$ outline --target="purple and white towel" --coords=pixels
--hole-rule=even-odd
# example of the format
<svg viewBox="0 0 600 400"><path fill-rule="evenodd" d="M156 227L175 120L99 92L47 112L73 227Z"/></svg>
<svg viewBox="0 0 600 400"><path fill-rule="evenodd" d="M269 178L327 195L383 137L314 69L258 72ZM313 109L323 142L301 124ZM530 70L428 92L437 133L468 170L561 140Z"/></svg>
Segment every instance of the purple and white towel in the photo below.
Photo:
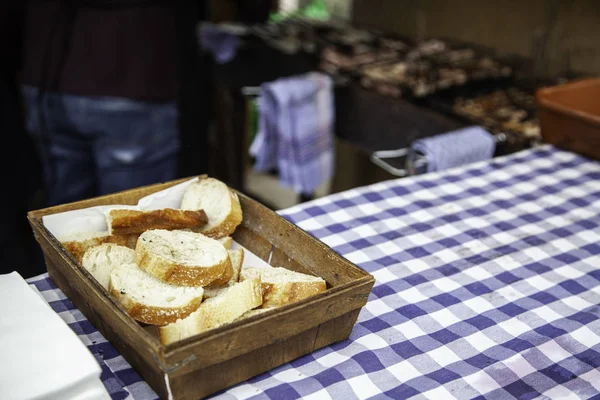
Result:
<svg viewBox="0 0 600 400"><path fill-rule="evenodd" d="M489 132L483 128L478 126L470 126L465 128L426 138L417 140L411 147L409 154L409 160L415 160L417 152L424 155L427 161L427 172L442 171L472 163L492 159L496 148L494 136Z"/></svg>
<svg viewBox="0 0 600 400"><path fill-rule="evenodd" d="M255 169L260 172L278 168L281 186L293 188L298 194L311 194L322 184L332 178L334 167L334 140L333 136L334 116L334 100L332 79L323 73L312 72L307 74L281 79L262 85L258 103L260 116L257 135L250 148L250 154L256 158Z"/></svg>

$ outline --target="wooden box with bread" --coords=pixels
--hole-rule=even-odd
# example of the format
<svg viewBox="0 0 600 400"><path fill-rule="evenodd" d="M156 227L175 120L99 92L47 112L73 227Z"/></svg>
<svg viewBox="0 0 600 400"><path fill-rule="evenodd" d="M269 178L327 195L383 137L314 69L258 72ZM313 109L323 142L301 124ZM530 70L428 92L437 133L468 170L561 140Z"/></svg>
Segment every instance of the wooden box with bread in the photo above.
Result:
<svg viewBox="0 0 600 400"><path fill-rule="evenodd" d="M195 399L209 395L325 346L348 338L361 309L366 303L374 282L373 277L337 254L324 244L267 208L212 178L202 176L148 186L114 194L30 212L27 216L43 252L50 277L65 294L120 352L162 398Z"/></svg>

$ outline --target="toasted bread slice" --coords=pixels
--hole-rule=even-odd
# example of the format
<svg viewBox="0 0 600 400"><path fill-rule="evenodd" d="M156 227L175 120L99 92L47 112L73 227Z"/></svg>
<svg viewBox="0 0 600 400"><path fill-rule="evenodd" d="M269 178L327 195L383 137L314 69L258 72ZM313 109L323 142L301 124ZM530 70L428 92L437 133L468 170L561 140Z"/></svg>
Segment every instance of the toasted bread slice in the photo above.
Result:
<svg viewBox="0 0 600 400"><path fill-rule="evenodd" d="M319 293L326 290L326 282L321 278L293 271L283 268L243 268L240 274L240 281L244 281L248 279L253 279L260 278L263 292L263 302L262 307L276 307L291 303Z"/></svg>
<svg viewBox="0 0 600 400"><path fill-rule="evenodd" d="M125 235L134 234L140 234L148 230L155 229L164 229L169 230L193 228L200 228L206 224L208 220L206 213L202 210L191 211L165 208L167 209L144 211L128 209L113 209L108 211L106 215L110 234L117 234Z"/></svg>
<svg viewBox="0 0 600 400"><path fill-rule="evenodd" d="M218 242L199 233L179 230L149 230L140 235L136 247L136 263L144 270L165 282L177 285L190 286L205 286L221 277L226 270L231 268L231 261L227 250Z"/></svg>
<svg viewBox="0 0 600 400"><path fill-rule="evenodd" d="M169 344L199 334L206 331L223 325L233 321L248 311L259 306L262 302L260 279L251 279L238 283L230 287L215 297L204 301L197 310L184 319L180 319L174 323L164 326L159 327L159 335L162 344Z"/></svg>
<svg viewBox="0 0 600 400"><path fill-rule="evenodd" d="M99 232L80 232L68 234L60 237L58 239L61 243L74 257L80 264L86 251L91 248L106 243L113 243L131 248L135 248L137 239L137 235L112 235L104 231Z"/></svg>
<svg viewBox="0 0 600 400"><path fill-rule="evenodd" d="M224 290L230 286L238 282L240 273L242 266L244 258L244 249L237 249L235 250L229 250L229 254L232 266L232 270L233 272L229 280L224 282L219 285L215 285L214 282L205 288L204 297L207 298L211 298L216 296ZM217 280L220 282L222 280Z"/></svg>
<svg viewBox="0 0 600 400"><path fill-rule="evenodd" d="M208 218L208 223L197 231L214 238L222 238L231 235L242 221L242 211L238 197L225 183L213 178L200 178L196 181L189 185L184 194L181 205L181 210L204 210Z"/></svg>
<svg viewBox="0 0 600 400"><path fill-rule="evenodd" d="M124 264L134 263L135 257L135 251L130 248L112 243L105 243L94 247L86 251L81 262L82 266L91 273L91 275L108 291L111 273L114 268Z"/></svg>
<svg viewBox="0 0 600 400"><path fill-rule="evenodd" d="M165 325L186 317L199 308L202 301L203 293L203 287L187 287L168 284L143 271L134 263L119 265L112 270L110 278L109 291L125 308L130 315L136 320L147 324L158 325Z"/></svg>

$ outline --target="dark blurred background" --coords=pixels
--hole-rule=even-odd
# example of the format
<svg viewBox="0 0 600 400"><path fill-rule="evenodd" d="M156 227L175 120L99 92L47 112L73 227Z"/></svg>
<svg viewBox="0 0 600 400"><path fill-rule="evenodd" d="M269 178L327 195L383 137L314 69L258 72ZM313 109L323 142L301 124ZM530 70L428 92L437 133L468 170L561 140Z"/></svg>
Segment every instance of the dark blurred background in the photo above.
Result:
<svg viewBox="0 0 600 400"><path fill-rule="evenodd" d="M371 162L370 157L375 151L405 147L418 138L431 136L476 123L494 131L508 132L510 138L499 149L498 154L506 154L534 145L540 141L539 132L528 136L517 125L514 130L494 125L493 108L482 122L457 112L456 102L516 87L532 97L538 87L600 73L600 4L592 0L469 1L413 0L325 0L332 24L343 29L353 29L416 43L432 38L488 52L497 60L510 64L514 73L508 78L443 90L424 98L385 95L362 84L358 70L335 70L336 122L336 172L332 180L315 193L301 196L279 186L275 170L270 174L256 174L247 153L254 123L253 99L246 90L279 78L321 69L323 48L336 48L336 44L315 38L316 49L287 52L258 35L246 35L233 60L220 64L199 43L198 28L201 23L233 23L247 27L266 26L271 15L278 11L304 7L310 0L210 0L191 2L180 0L173 2L176 37L176 56L170 62L176 65L179 88L177 98L179 135L182 142L178 175L184 177L207 173L260 200L275 210L332 193L397 177ZM27 211L45 206L39 151L25 130L25 112L20 88L23 18L28 2L5 0L0 5L0 127L3 137L1 162L3 175L0 272L20 271L25 277L45 272L41 254L26 220ZM527 107L528 122L536 123L535 109ZM291 33L282 29L273 34L287 40ZM112 6L120 1L105 1Z"/></svg>

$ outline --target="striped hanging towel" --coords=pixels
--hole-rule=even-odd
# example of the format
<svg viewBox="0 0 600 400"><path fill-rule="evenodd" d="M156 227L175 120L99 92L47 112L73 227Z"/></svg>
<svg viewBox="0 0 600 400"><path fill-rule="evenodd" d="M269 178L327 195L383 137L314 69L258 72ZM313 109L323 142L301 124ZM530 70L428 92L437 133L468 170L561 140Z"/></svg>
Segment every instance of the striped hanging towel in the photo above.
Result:
<svg viewBox="0 0 600 400"><path fill-rule="evenodd" d="M333 136L334 120L334 100L332 79L323 73L312 72L304 75L281 79L262 85L258 101L260 114L258 132L250 148L250 153L256 160L254 167L259 173L278 168L281 186L293 188L298 194L311 194L323 183L332 178L334 167L334 140Z"/></svg>

